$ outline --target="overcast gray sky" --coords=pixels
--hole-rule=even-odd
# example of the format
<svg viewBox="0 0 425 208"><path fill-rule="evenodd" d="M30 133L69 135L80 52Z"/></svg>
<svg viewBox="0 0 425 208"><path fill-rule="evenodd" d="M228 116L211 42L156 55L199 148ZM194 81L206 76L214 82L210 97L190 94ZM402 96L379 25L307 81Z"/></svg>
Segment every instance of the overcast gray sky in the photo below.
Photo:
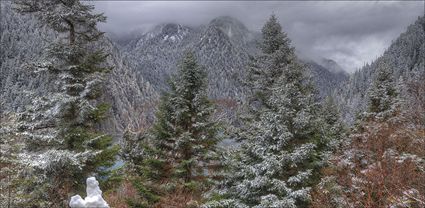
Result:
<svg viewBox="0 0 425 208"><path fill-rule="evenodd" d="M259 31L266 20L273 13L277 16L285 31L293 41L293 44L301 54L311 58L323 57L335 60L347 71L352 72L361 67L364 63L372 61L382 53L400 33L404 32L409 24L413 23L417 17L424 14L424 1L360 1L356 2L350 1L269 1L265 2L247 1L171 1L167 2L155 1L95 1L95 5L97 10L105 13L108 18L108 22L100 26L104 31L124 35L136 30L146 31L158 24L170 22L194 26L206 24L212 19L219 16L227 15L235 17L245 24L250 30Z"/></svg>

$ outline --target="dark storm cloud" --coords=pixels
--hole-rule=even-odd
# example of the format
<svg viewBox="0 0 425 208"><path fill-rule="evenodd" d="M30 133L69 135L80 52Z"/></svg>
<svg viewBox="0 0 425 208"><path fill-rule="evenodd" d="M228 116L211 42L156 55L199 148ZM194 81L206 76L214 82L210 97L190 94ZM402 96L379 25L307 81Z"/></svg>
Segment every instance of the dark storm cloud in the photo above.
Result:
<svg viewBox="0 0 425 208"><path fill-rule="evenodd" d="M405 2L387 1L364 1L358 2L336 1L294 1L258 2L250 1L246 2L238 1L202 1L198 2L192 1L181 2L173 1L165 2L131 1L127 2L100 1L94 3L98 11L103 11L108 17L108 22L101 27L106 31L121 35L127 34L136 30L146 31L159 23L172 22L194 26L207 23L212 19L218 16L228 15L237 18L252 30L259 31L266 20L273 13L277 15L284 29L292 40L300 54L313 59L321 57L331 58L339 63L348 71L352 71L373 60L382 53L399 34L405 30L408 25L414 22L419 15L423 15L424 5L423 1L409 1Z"/></svg>

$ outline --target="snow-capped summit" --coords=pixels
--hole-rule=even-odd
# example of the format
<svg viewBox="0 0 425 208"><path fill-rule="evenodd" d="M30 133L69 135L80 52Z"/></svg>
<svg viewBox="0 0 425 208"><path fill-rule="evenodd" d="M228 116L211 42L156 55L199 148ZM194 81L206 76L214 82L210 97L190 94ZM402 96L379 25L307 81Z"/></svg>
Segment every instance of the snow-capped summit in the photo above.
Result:
<svg viewBox="0 0 425 208"><path fill-rule="evenodd" d="M164 34L164 40L165 38L169 38L172 40L175 38L181 39L182 38L188 33L189 29L178 24L166 24L162 29L162 34Z"/></svg>
<svg viewBox="0 0 425 208"><path fill-rule="evenodd" d="M176 41L181 40L189 33L190 29L189 27L183 26L179 24L169 23L170 24L165 24L161 26L161 32L158 37L161 38L162 38L163 41Z"/></svg>
<svg viewBox="0 0 425 208"><path fill-rule="evenodd" d="M179 24L171 23L165 23L167 24L162 24L157 26L153 29L142 36L141 41L146 41L153 40L151 41L170 42L176 42L182 40L186 35L190 33L191 28Z"/></svg>

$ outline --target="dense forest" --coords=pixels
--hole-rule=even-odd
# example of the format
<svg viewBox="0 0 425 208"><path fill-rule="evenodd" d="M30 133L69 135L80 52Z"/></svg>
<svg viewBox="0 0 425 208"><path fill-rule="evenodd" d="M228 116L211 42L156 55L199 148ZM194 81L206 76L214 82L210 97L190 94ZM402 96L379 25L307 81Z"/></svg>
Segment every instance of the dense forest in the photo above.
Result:
<svg viewBox="0 0 425 208"><path fill-rule="evenodd" d="M245 25L230 16L218 17L205 25L194 27L170 23L158 25L148 32L123 40L113 39L99 29L99 24L106 21L106 15L95 13L94 6L80 0L16 0L1 2L0 63L0 207L94 207L211 208L370 207L425 207L425 16L418 17L391 45L381 56L350 75L332 59L314 61L299 57L293 44L275 15L271 15L258 32L249 31Z"/></svg>

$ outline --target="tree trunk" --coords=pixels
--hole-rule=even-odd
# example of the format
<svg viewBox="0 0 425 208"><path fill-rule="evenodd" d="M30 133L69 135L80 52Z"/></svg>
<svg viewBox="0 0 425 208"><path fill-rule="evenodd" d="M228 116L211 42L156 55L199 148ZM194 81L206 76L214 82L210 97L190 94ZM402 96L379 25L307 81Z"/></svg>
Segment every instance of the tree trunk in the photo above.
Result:
<svg viewBox="0 0 425 208"><path fill-rule="evenodd" d="M186 170L185 182L187 183L191 181L192 175L192 169L191 165L187 164L185 168ZM190 159L191 158L191 154L189 149L186 149L184 152L184 160L186 161Z"/></svg>
<svg viewBox="0 0 425 208"><path fill-rule="evenodd" d="M187 173L186 177L185 182L187 182L187 183L191 181L192 176L192 172L191 168L192 170L191 166L187 166L186 170L187 168Z"/></svg>
<svg viewBox="0 0 425 208"><path fill-rule="evenodd" d="M70 41L69 44L72 45L74 44L75 40L75 29L73 24L70 24L70 28L69 41Z"/></svg>
<svg viewBox="0 0 425 208"><path fill-rule="evenodd" d="M69 19L63 18L64 21L68 24L69 28L69 44L72 45L75 43L75 27L73 23Z"/></svg>
<svg viewBox="0 0 425 208"><path fill-rule="evenodd" d="M8 181L9 185L8 190L8 208L11 208L11 177L9 173L8 177Z"/></svg>

